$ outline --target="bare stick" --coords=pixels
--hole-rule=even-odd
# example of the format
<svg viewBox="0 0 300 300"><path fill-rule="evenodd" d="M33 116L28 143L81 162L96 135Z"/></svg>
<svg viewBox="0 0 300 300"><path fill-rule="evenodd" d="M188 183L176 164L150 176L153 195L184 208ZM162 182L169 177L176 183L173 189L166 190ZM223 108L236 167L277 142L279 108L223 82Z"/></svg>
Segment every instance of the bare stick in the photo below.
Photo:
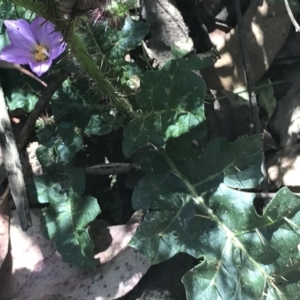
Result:
<svg viewBox="0 0 300 300"><path fill-rule="evenodd" d="M8 179L11 192L16 208L20 221L21 227L25 232L31 225L31 217L30 212L22 169L18 152L7 109L2 87L0 82L0 142L2 153L3 163L8 175Z"/></svg>
<svg viewBox="0 0 300 300"><path fill-rule="evenodd" d="M35 128L35 124L42 111L45 109L51 99L52 96L57 89L67 77L68 73L64 71L60 71L54 79L54 80L49 83L47 87L42 93L39 99L34 108L30 114L28 118L19 135L18 142L18 149L21 150L25 145L28 138L32 132Z"/></svg>
<svg viewBox="0 0 300 300"><path fill-rule="evenodd" d="M248 91L252 117L253 119L254 131L255 133L259 133L261 132L260 128L260 124L258 111L256 95L255 90L255 86L252 73L251 67L248 50L246 42L244 38L244 27L242 13L240 4L240 0L235 0L235 6L238 25L238 31L242 56Z"/></svg>
<svg viewBox="0 0 300 300"><path fill-rule="evenodd" d="M140 169L140 167L138 164L122 163L108 163L106 164L101 164L86 168L84 171L85 174L90 175L113 175L126 173L133 169Z"/></svg>
<svg viewBox="0 0 300 300"><path fill-rule="evenodd" d="M22 67L18 64L11 63L1 60L0 61L0 68L14 69L21 72L22 73L32 78L40 83L45 87L47 87L47 84L39 78L24 68Z"/></svg>
<svg viewBox="0 0 300 300"><path fill-rule="evenodd" d="M250 105L254 128L254 133L261 133L259 116L255 88L255 84L253 78L248 50L246 42L244 38L244 27L242 13L240 4L240 0L235 0L235 4L236 14L238 25L238 31L243 62L249 96ZM265 162L264 158L262 162L261 168L264 178L261 185L263 192L268 192L268 182L266 169Z"/></svg>
<svg viewBox="0 0 300 300"><path fill-rule="evenodd" d="M297 33L298 32L300 31L300 27L295 18L289 4L288 0L284 0L287 12L289 16L291 21L293 24Z"/></svg>

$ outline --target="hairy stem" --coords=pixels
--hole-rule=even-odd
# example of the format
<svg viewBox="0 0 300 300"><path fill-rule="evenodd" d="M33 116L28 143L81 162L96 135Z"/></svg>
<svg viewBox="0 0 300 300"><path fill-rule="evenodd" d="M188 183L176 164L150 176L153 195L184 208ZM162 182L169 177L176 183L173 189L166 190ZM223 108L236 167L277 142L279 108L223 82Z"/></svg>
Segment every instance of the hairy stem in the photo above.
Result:
<svg viewBox="0 0 300 300"><path fill-rule="evenodd" d="M19 5L51 21L55 25L57 29L61 31L71 51L83 68L94 82L96 87L101 95L103 95L111 101L113 105L122 111L132 112L132 106L126 97L122 95L118 91L109 81L99 68L94 60L89 54L80 36L76 31L77 20L64 19L60 19L56 16L51 14L51 10L46 7L42 4L33 0L13 0L13 4Z"/></svg>

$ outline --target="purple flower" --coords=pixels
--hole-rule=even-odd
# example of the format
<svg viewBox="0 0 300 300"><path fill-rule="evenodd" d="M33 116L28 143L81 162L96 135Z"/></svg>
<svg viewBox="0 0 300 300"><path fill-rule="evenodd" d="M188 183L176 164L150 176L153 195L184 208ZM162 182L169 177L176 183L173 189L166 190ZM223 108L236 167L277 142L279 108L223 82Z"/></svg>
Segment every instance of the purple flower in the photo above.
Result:
<svg viewBox="0 0 300 300"><path fill-rule="evenodd" d="M59 32L55 31L54 25L50 22L41 17L36 17L31 24L22 19L16 20L8 20L4 21L11 44L3 48L0 54L0 59L8 62L20 64L29 64L33 72L40 76L50 68L52 61L56 58L65 50L66 44L63 40L62 36Z"/></svg>

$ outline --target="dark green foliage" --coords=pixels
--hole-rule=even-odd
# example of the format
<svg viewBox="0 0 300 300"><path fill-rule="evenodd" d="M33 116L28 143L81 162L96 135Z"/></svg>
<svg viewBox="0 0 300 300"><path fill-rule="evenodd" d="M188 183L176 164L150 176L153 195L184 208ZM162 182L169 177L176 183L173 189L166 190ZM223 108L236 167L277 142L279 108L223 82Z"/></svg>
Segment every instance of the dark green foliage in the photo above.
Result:
<svg viewBox="0 0 300 300"><path fill-rule="evenodd" d="M181 251L199 259L199 264L184 275L182 281L185 286L188 300L213 299L299 299L299 258L300 198L285 188L280 189L259 217L252 203L256 194L246 191L257 187L262 180L261 167L263 156L263 135L244 136L231 143L223 139L208 139L205 121L204 101L206 88L199 71L213 62L213 57L204 59L171 47L175 58L167 63L162 69L145 71L129 54L139 46L149 30L147 25L130 17L127 10L134 6L132 1L123 4L112 2L84 12L84 2L76 2L77 11L66 6L66 2L53 1L14 0L15 7L8 1L2 1L0 8L0 26L5 18L17 19L20 15L29 20L34 16L27 9L51 20L63 34L68 46L62 59L55 62L49 74L54 76L58 69L68 70L70 76L55 93L47 110L47 115L38 120L36 134L41 144L36 153L45 174L33 179L30 192L31 196L44 206L42 216L42 229L48 238L55 240L56 246L65 261L83 268L94 268L96 264L93 255L93 244L87 231L88 224L94 220L101 211L96 199L85 195L85 177L83 171L74 166L75 157L84 146L83 137L87 139L94 135L104 135L124 126L123 151L127 158L144 146L149 146L145 151L140 163L146 176L138 182L133 194L132 205L134 209L142 209L147 213L130 244L155 264L170 258ZM1 70L7 103L11 110L21 108L27 112L32 110L43 89L40 85L15 71ZM90 14L105 7L106 13L102 20L89 19ZM265 98L262 104L270 115L274 108ZM1 48L8 43L2 26L0 44ZM147 66L146 60L138 51L136 56ZM50 76L45 75L45 81L51 80ZM63 10L64 15L59 12L58 7Z"/></svg>
<svg viewBox="0 0 300 300"><path fill-rule="evenodd" d="M51 239L55 238L56 247L63 257L64 261L74 264L81 268L94 268L96 264L93 251L94 245L88 234L87 225L96 218L101 211L95 198L88 196L81 197L85 188L85 181L84 174L79 169L69 168L65 168L63 173L43 175L35 178L34 181L37 197L40 203L48 203L51 205L43 210L41 218L41 223L44 228L45 235Z"/></svg>
<svg viewBox="0 0 300 300"><path fill-rule="evenodd" d="M137 150L148 143L152 143L157 147L162 147L169 138L178 137L204 121L204 105L203 101L205 93L205 86L204 81L189 68L189 60L178 59L172 61L161 70L157 71L148 71L143 75L141 83L141 88L137 96L137 109L140 111L124 130L123 152L126 156L130 156Z"/></svg>
<svg viewBox="0 0 300 300"><path fill-rule="evenodd" d="M220 293L224 299L264 299L263 292L271 299L288 299L298 284L294 277L295 265L299 264L298 247L300 198L291 193L287 188L280 190L267 207L262 217L258 216L253 205L254 194L240 191L232 188L247 189L257 186L262 178L260 167L262 156L262 135L243 137L232 143L218 139L209 143L203 151L190 151L189 155L175 155L172 150L175 144L175 139L170 149L153 152L145 157L143 168L147 174L140 182L134 191L133 204L135 209L143 209L147 211L144 221L131 242L131 246L136 248L150 259L152 263L162 262L180 252L185 252L197 258L203 258L201 263L190 271L183 277L188 299L219 299ZM177 148L181 148L181 143L177 143Z"/></svg>
<svg viewBox="0 0 300 300"><path fill-rule="evenodd" d="M122 125L122 116L118 115L114 112L113 108L109 108L104 104L99 103L99 99L93 90L89 90L89 84L86 80L76 84L72 84L70 80L66 80L61 88L57 92L52 102L53 114L56 120L58 121L62 120L71 122L77 126L82 132L88 135L102 135L110 133L114 129L116 129Z"/></svg>
<svg viewBox="0 0 300 300"><path fill-rule="evenodd" d="M64 166L69 164L72 160L77 152L83 148L82 138L79 134L75 132L75 128L72 124L64 122L56 126L48 126L40 130L37 134L39 138L43 145L38 148L36 152L38 158L42 166L46 169L52 166L59 165Z"/></svg>

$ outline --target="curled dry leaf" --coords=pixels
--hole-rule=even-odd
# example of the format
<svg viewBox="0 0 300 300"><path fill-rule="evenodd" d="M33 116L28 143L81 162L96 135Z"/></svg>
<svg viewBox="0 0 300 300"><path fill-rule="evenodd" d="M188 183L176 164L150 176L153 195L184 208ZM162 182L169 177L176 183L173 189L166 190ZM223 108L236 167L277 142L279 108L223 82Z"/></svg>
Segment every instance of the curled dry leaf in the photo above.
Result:
<svg viewBox="0 0 300 300"><path fill-rule="evenodd" d="M100 300L105 299L116 299L128 293L139 281L150 265L146 258L137 251L127 246L125 242L118 240L120 238L130 240L130 238L121 235L121 233L131 235L133 234L137 225L132 225L122 228L109 229L111 244L112 249L104 251L102 255L95 255L102 261L108 261L104 265L100 265L97 270L91 271L84 271L63 262L61 256L56 252L52 243L40 236L38 211L34 211L33 220L33 227L26 232L22 232L21 228L17 224L17 218L14 212L11 222L12 226L11 234L12 256L11 268L4 268L0 271L1 293L0 300L23 299L33 300L48 299ZM113 236L116 232L117 239Z"/></svg>

